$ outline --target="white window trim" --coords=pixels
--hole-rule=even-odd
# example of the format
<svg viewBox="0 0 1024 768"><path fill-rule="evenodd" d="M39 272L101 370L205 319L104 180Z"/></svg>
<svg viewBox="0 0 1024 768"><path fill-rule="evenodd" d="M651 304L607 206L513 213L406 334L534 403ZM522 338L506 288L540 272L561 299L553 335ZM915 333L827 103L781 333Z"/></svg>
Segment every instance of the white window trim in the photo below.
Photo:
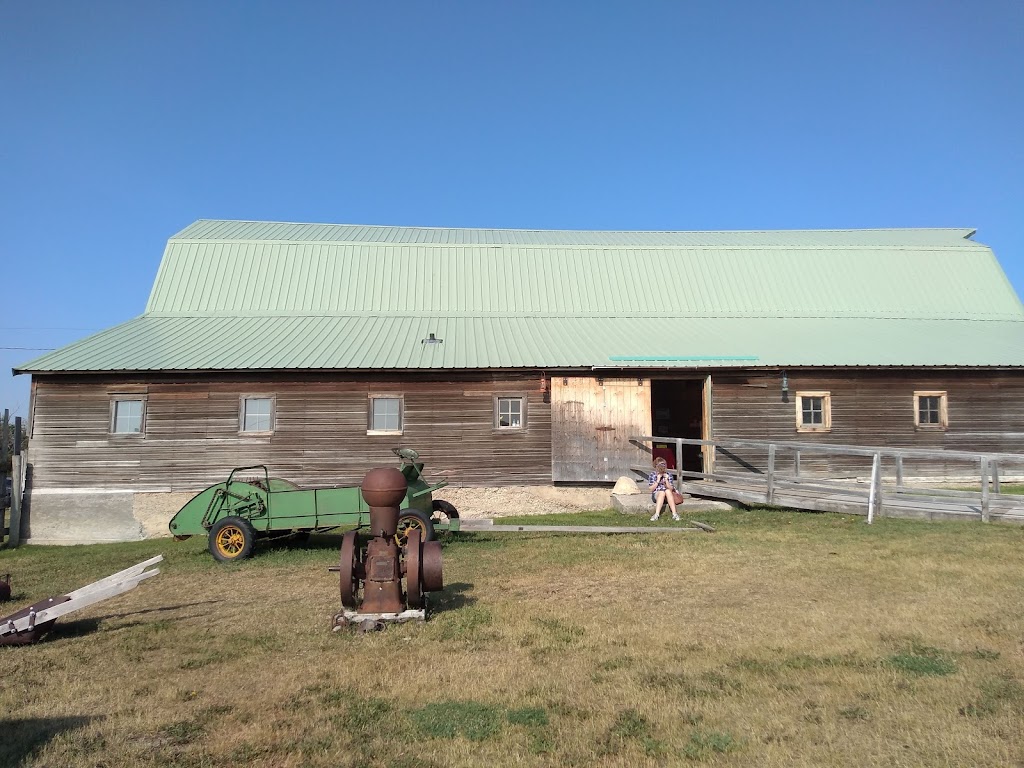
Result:
<svg viewBox="0 0 1024 768"><path fill-rule="evenodd" d="M947 391L915 391L913 401L914 408L913 413L915 428L920 430L939 431L948 429L948 422ZM919 422L920 416L920 397L939 397L939 423L935 424L923 423Z"/></svg>
<svg viewBox="0 0 1024 768"><path fill-rule="evenodd" d="M146 433L147 409L147 395L141 394L127 394L112 395L110 400L108 429L110 435L119 438L135 438L144 437ZM138 432L121 432L115 431L116 425L116 404L119 402L130 402L132 401L141 402L140 429Z"/></svg>
<svg viewBox="0 0 1024 768"><path fill-rule="evenodd" d="M270 394L252 393L241 394L239 399L238 422L238 434L245 436L265 436L273 434L276 430L276 395ZM270 416L270 430L245 430L245 401L251 399L267 399L271 401Z"/></svg>
<svg viewBox="0 0 1024 768"><path fill-rule="evenodd" d="M380 392L368 394L367 403L367 435L404 435L405 413L404 395L395 393ZM373 408L373 401L377 399L395 399L399 401L399 430L377 430L372 428Z"/></svg>
<svg viewBox="0 0 1024 768"><path fill-rule="evenodd" d="M797 432L808 433L818 433L831 431L831 399L829 391L797 391L795 399L796 405L795 416ZM802 402L804 398L822 398L822 413L823 423L819 425L805 425L802 420L803 413Z"/></svg>
<svg viewBox="0 0 1024 768"><path fill-rule="evenodd" d="M493 399L492 422L492 431L505 433L510 432L522 432L527 430L528 424L528 397L522 393L512 393L508 394L496 394ZM520 426L500 426L499 421L499 402L504 399L507 400L516 399L521 401L520 422Z"/></svg>

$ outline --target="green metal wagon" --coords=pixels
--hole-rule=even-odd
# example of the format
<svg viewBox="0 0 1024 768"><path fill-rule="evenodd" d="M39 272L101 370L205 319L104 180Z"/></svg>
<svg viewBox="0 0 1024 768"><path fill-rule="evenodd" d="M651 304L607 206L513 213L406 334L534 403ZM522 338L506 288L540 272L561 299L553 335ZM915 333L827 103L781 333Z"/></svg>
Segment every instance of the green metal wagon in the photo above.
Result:
<svg viewBox="0 0 1024 768"><path fill-rule="evenodd" d="M195 496L178 511L169 523L170 533L179 540L195 536L208 536L208 550L215 559L224 562L241 560L250 556L258 539L302 539L313 533L323 532L340 527L359 527L369 525L369 510L362 498L359 487L335 487L301 488L286 480L271 477L265 464L233 469L225 481L209 487ZM437 530L459 530L458 511L448 502L433 498L433 492L447 485L447 481L429 484L422 475L423 466L416 451L403 448L392 450L400 460L400 468L408 483L407 497L400 513L397 537L401 545L411 528L419 528L421 541L431 540Z"/></svg>

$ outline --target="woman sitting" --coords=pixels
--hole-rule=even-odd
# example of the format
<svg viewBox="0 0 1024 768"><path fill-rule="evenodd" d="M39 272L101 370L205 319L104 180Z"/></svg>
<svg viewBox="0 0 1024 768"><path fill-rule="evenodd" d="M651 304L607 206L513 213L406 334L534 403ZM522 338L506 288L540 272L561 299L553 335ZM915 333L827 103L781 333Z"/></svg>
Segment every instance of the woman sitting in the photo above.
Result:
<svg viewBox="0 0 1024 768"><path fill-rule="evenodd" d="M654 470L648 476L649 489L651 493L651 497L656 506L655 514L650 518L652 522L658 520L663 506L667 499L674 521L680 521L673 493L674 487L664 459L659 458L654 460Z"/></svg>

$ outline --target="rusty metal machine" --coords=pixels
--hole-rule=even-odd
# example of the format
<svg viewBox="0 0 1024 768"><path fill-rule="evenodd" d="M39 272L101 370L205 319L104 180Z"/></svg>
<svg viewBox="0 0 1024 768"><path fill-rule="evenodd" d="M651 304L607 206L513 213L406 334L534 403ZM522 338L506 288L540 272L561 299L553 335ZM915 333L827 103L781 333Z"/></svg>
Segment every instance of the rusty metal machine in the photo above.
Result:
<svg viewBox="0 0 1024 768"><path fill-rule="evenodd" d="M426 619L427 593L441 590L443 586L441 544L436 541L422 541L419 529L410 529L403 546L399 546L396 537L401 504L407 493L407 480L400 470L389 468L376 468L367 473L360 488L362 497L369 508L370 538L364 547L360 547L357 530L346 533L341 544L339 566L329 569L339 572L342 611L334 617L334 631L349 626L357 626L363 631L383 628L387 623Z"/></svg>

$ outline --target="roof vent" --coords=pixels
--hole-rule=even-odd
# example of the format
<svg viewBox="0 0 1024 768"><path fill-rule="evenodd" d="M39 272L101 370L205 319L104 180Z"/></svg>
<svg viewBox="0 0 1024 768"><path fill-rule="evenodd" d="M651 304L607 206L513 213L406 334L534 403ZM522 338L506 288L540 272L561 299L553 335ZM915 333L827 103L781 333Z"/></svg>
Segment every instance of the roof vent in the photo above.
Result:
<svg viewBox="0 0 1024 768"><path fill-rule="evenodd" d="M443 339L436 338L435 334L432 332L429 333L427 338L421 340L421 344L438 344L443 343Z"/></svg>

